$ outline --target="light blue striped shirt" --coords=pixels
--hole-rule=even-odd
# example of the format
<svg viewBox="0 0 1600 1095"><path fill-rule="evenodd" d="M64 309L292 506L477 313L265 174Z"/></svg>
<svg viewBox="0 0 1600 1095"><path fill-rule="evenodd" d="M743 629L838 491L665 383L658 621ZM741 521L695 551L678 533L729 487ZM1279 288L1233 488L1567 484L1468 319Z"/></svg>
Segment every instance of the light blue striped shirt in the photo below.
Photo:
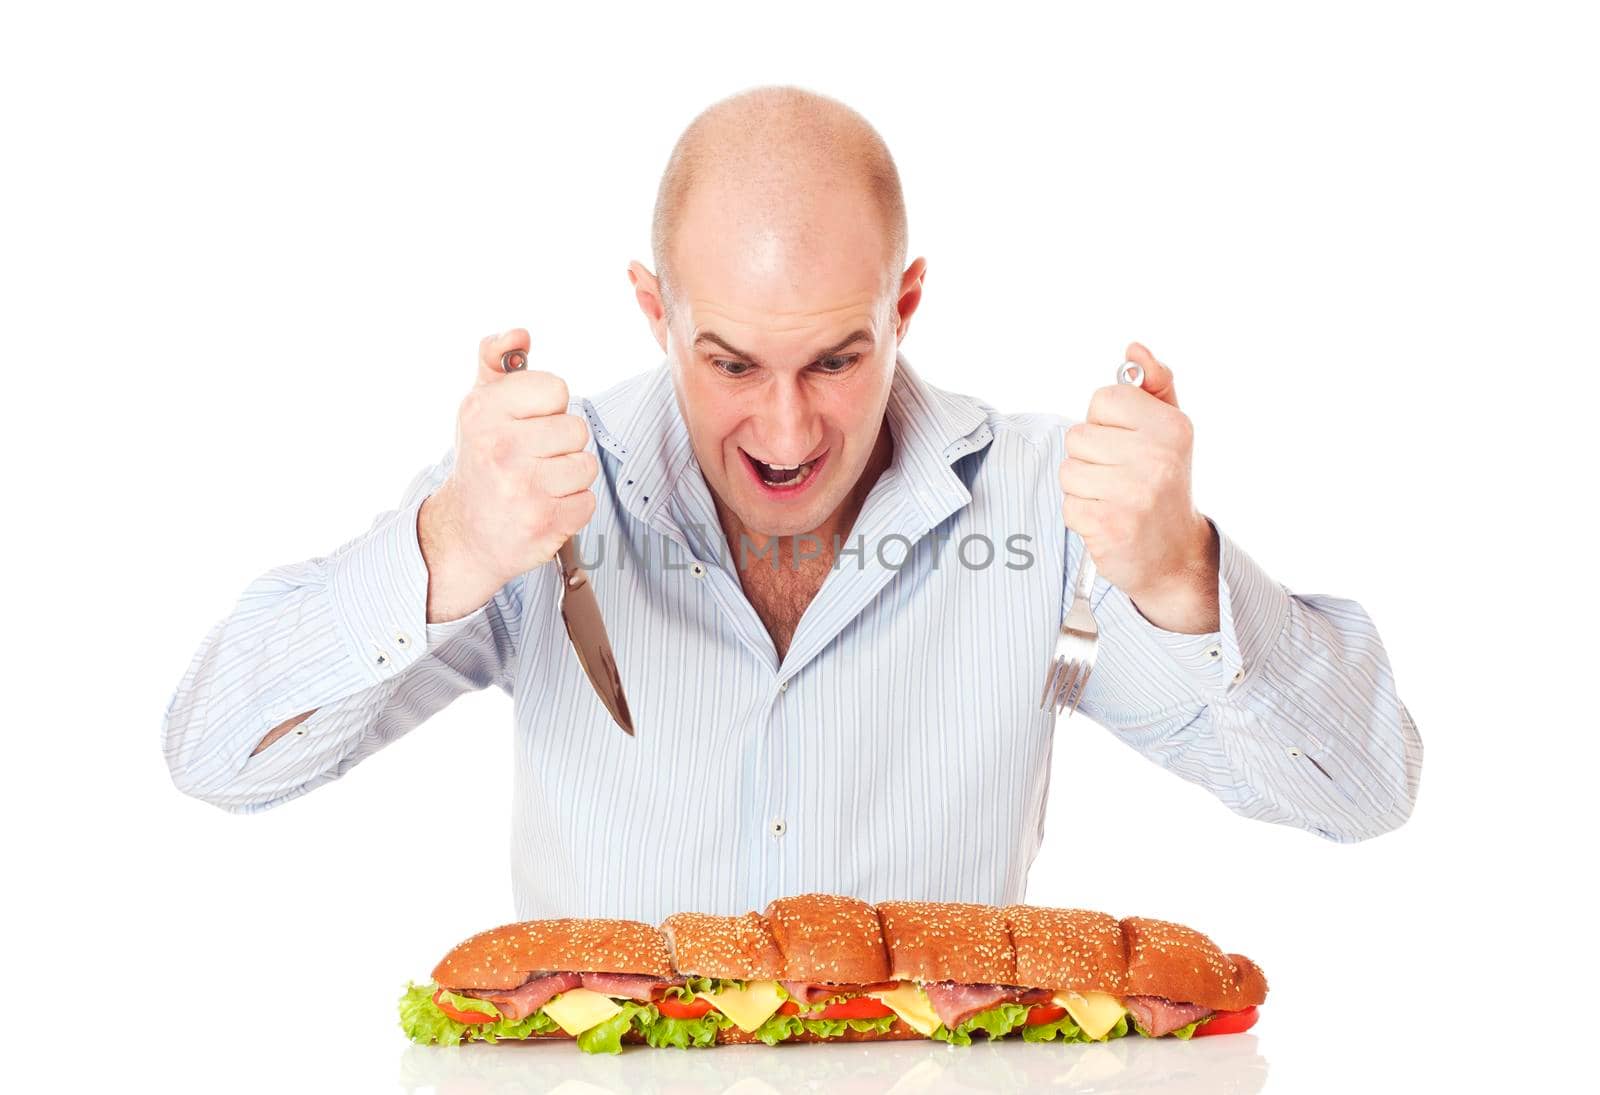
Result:
<svg viewBox="0 0 1600 1095"><path fill-rule="evenodd" d="M781 895L820 890L883 899L1019 902L1042 835L1054 721L1037 703L1083 543L1062 525L1058 475L1067 418L1008 414L924 383L901 358L887 408L894 460L869 492L842 557L802 616L783 661L743 591L663 365L572 407L587 418L600 463L597 512L579 541L598 593L638 735L620 734L584 676L558 616L559 582L553 563L519 575L472 615L444 624L426 624L427 573L415 533L419 505L449 474L453 452L415 478L399 507L331 555L275 569L257 579L203 641L166 710L162 746L181 791L236 813L267 810L333 780L467 691L496 685L513 697L515 762L511 838L517 916L623 916L657 922L677 910L740 913ZM1220 531L1220 632L1196 636L1166 632L1147 621L1123 592L1100 579L1093 595L1101 646L1080 711L1162 767L1206 788L1235 812L1349 842L1401 825L1415 800L1423 751L1371 619L1353 600L1289 594ZM268 730L314 707L304 724L252 757Z"/></svg>

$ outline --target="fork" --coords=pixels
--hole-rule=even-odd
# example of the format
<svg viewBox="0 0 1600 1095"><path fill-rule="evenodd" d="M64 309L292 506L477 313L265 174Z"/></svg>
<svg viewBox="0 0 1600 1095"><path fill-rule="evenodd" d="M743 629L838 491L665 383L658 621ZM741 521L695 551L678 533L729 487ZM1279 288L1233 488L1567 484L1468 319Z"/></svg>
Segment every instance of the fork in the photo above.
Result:
<svg viewBox="0 0 1600 1095"><path fill-rule="evenodd" d="M1098 626L1090 606L1090 597L1097 574L1096 566L1085 545L1077 575L1071 606L1059 634L1054 658L1048 668L1039 708L1058 716L1065 708L1069 719L1075 711L1082 696L1095 661L1098 643ZM1119 383L1141 385L1144 377L1143 367L1134 362L1125 362L1116 370Z"/></svg>

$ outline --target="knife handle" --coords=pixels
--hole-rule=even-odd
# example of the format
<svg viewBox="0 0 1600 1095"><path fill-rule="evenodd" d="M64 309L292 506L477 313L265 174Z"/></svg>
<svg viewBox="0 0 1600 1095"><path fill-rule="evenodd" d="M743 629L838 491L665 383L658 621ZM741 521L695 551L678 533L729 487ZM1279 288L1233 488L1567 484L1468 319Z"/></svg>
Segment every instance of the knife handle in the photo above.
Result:
<svg viewBox="0 0 1600 1095"><path fill-rule="evenodd" d="M573 539L569 537L558 550L556 557L564 588L577 589L587 582L587 575L578 561ZM502 371L508 373L525 369L527 362L527 353L520 349L513 349L504 353L501 358Z"/></svg>
<svg viewBox="0 0 1600 1095"><path fill-rule="evenodd" d="M564 590L576 590L587 584L589 578L578 559L574 538L570 537L563 542L556 555L556 559L561 576Z"/></svg>

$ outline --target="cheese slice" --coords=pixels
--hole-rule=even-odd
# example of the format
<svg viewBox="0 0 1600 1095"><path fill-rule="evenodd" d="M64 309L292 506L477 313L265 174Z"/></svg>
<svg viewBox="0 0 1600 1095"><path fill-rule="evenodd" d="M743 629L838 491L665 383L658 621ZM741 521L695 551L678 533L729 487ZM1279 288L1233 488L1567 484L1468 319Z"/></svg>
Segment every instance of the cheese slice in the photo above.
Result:
<svg viewBox="0 0 1600 1095"><path fill-rule="evenodd" d="M940 1022L921 986L911 982L902 982L894 990L870 992L866 994L891 1008L906 1024L925 1036L929 1036Z"/></svg>
<svg viewBox="0 0 1600 1095"><path fill-rule="evenodd" d="M733 989L715 993L702 992L695 994L708 1002L746 1033L754 1032L774 1014L786 998L775 980L747 982L742 989Z"/></svg>
<svg viewBox="0 0 1600 1095"><path fill-rule="evenodd" d="M567 1033L575 1037L618 1014L623 1009L608 996L582 987L568 990L554 997L545 1003L543 1011Z"/></svg>
<svg viewBox="0 0 1600 1095"><path fill-rule="evenodd" d="M1092 1039L1100 1040L1115 1026L1125 1011L1121 1001L1108 993L1094 992L1080 993L1062 990L1053 996L1052 1001L1055 1005L1065 1008L1075 1023Z"/></svg>

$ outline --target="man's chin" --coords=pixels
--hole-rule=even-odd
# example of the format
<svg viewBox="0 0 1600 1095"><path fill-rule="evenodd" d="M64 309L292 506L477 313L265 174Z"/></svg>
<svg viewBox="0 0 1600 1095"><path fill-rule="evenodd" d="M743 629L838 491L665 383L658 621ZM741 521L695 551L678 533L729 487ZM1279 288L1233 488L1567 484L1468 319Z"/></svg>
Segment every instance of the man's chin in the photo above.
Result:
<svg viewBox="0 0 1600 1095"><path fill-rule="evenodd" d="M762 499L746 498L738 514L741 522L753 537L791 537L812 533L824 524L831 510L823 499L812 500L805 505L791 508Z"/></svg>

